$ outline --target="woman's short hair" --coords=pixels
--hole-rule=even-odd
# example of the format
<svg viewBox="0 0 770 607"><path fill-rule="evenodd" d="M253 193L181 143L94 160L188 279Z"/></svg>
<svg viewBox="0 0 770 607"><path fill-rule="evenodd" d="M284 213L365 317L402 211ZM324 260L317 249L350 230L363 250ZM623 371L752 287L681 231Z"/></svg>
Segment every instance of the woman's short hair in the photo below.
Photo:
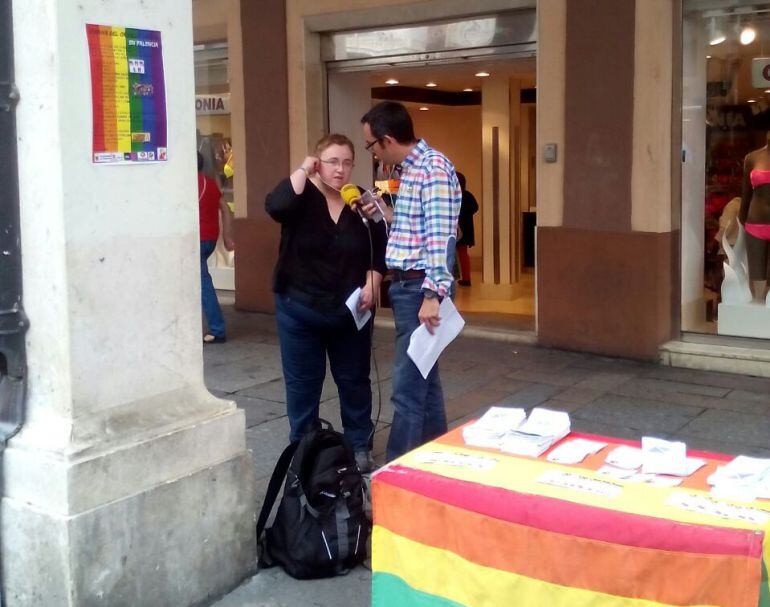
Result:
<svg viewBox="0 0 770 607"><path fill-rule="evenodd" d="M317 143L315 148L315 152L318 156L326 149L333 145L347 146L351 151L354 159L355 157L355 148L353 143L347 136L337 133L331 133L322 137Z"/></svg>

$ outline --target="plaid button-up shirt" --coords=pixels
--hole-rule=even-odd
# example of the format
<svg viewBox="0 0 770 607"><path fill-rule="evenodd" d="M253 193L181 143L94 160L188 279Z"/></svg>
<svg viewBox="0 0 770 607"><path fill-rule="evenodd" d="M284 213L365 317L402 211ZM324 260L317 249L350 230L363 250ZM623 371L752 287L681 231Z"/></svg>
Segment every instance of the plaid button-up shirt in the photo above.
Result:
<svg viewBox="0 0 770 607"><path fill-rule="evenodd" d="M448 267L449 254L454 251L458 216L460 210L462 194L453 164L440 152L429 147L421 138L402 164L401 181L394 209L394 219L391 227L386 254L386 264L388 268L400 270L425 270L426 275L422 287L435 291L441 296L447 296L453 280L452 269Z"/></svg>

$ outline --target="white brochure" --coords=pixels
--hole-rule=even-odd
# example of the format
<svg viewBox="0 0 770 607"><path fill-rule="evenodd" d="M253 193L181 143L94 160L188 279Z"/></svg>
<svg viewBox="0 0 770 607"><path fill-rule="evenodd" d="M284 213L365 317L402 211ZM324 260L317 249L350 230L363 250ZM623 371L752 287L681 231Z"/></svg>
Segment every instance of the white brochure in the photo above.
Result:
<svg viewBox="0 0 770 607"><path fill-rule="evenodd" d="M552 462L564 464L576 464L580 463L589 455L597 453L602 449L607 446L606 442L591 441L587 439L578 438L563 443L550 452L546 459Z"/></svg>
<svg viewBox="0 0 770 607"><path fill-rule="evenodd" d="M670 441L652 437L642 437L642 473L661 474L684 477L689 476L706 464L705 460L686 456L686 444L682 442Z"/></svg>
<svg viewBox="0 0 770 607"><path fill-rule="evenodd" d="M445 297L441 303L439 311L440 321L439 327L433 327L434 333L430 334L423 323L411 335L407 354L413 361L424 378L426 378L438 359L439 355L445 348L461 331L464 326L465 322L449 297Z"/></svg>
<svg viewBox="0 0 770 607"><path fill-rule="evenodd" d="M346 301L346 305L351 313L359 331L364 327L372 315L371 311L367 309L361 312L358 308L359 299L362 289L359 287L350 295Z"/></svg>

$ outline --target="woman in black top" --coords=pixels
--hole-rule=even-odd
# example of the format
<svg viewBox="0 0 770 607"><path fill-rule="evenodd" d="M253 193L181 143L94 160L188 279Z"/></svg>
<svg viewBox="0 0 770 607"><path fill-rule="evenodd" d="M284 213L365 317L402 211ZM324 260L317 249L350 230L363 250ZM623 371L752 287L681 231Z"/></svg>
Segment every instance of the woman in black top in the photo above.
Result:
<svg viewBox="0 0 770 607"><path fill-rule="evenodd" d="M456 247L461 271L461 277L457 284L464 286L471 286L471 267L468 249L475 245L475 238L473 216L479 209L479 205L474 196L470 192L466 190L466 179L464 175L458 172L457 175L462 191L462 195L461 208L458 219L459 236Z"/></svg>
<svg viewBox="0 0 770 607"><path fill-rule="evenodd" d="M370 379L371 320L359 331L345 302L357 288L362 287L357 306L360 310L369 309L373 311L381 280L386 270L384 258L387 239L383 222L365 224L357 212L344 204L339 189L349 181L354 161L354 146L346 136L331 133L319 141L314 155L308 156L297 170L278 184L266 199L266 208L271 217L281 224L281 241L274 279L276 314L286 388L287 408L293 442L317 425L319 404L326 371L326 356L338 389L344 433L353 445L359 465L365 472L371 469L372 401Z"/></svg>

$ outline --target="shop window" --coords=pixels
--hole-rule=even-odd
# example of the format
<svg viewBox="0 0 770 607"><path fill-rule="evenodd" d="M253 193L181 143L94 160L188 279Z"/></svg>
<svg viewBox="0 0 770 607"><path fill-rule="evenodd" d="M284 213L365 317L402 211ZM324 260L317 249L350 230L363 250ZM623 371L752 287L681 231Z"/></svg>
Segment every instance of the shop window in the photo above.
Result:
<svg viewBox="0 0 770 607"><path fill-rule="evenodd" d="M770 256L770 104L770 3L748 5L734 0L685 0L683 27L683 126L682 207L682 329L686 331L750 337L770 338L770 302L767 298L767 285ZM755 174L752 188L745 160L749 154L749 168L769 171ZM749 210L745 224L749 224L748 233L738 219ZM756 229L757 224L767 228Z"/></svg>
<svg viewBox="0 0 770 607"><path fill-rule="evenodd" d="M238 169L237 160L233 155L232 148L228 48L226 43L211 43L196 46L194 51L195 63L195 102L198 151L204 156L204 172L218 181L226 201L234 212L235 206L233 180ZM209 265L215 288L223 290L234 290L234 254L225 249L220 236L215 252L209 259Z"/></svg>

